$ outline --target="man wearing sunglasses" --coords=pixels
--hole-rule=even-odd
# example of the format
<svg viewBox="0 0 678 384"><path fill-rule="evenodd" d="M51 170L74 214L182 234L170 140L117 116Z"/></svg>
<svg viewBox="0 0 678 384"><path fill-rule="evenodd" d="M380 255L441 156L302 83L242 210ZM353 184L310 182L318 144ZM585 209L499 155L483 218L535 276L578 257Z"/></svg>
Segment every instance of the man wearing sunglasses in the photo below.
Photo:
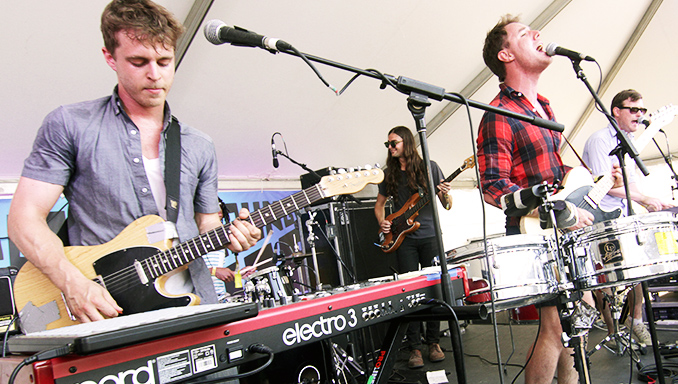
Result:
<svg viewBox="0 0 678 384"><path fill-rule="evenodd" d="M391 222L386 220L385 203L390 196L393 200L394 213L399 211L414 194L428 191L427 184L428 176L425 171L423 160L417 151L413 134L408 127L398 126L389 131L388 141L384 143L388 150L384 182L379 185L379 192L375 206L375 214L383 234L391 231ZM416 220L420 225L418 229L408 234L396 251L398 266L398 272L403 273L417 270L421 267L431 266L434 258L438 255L433 220L432 204L427 204L420 209ZM412 369L423 367L421 332L421 322L411 322L406 332L407 338L406 346L411 350L407 366ZM428 354L430 362L438 362L444 360L445 356L439 345L440 333L440 321L427 321L425 339L428 346ZM450 182L444 182L443 173L437 164L431 160L431 172L439 200L447 210L451 207L451 198L448 193L451 188Z"/></svg>
<svg viewBox="0 0 678 384"><path fill-rule="evenodd" d="M616 156L608 155L619 144L613 126L609 123L608 126L592 134L586 142L582 158L596 176L606 174L612 169L613 164L619 164ZM640 126L639 120L648 111L643 105L642 95L634 89L627 89L614 96L611 105L611 112L618 124L620 129L632 138ZM658 211L671 207L672 205L664 203L659 199L645 195L641 192L637 184L637 177L633 161L628 156L625 162L631 196L631 200L641 205L651 212ZM609 211L620 207L624 213L627 211L625 189L623 185L611 189L600 203L602 209Z"/></svg>
<svg viewBox="0 0 678 384"><path fill-rule="evenodd" d="M586 142L583 154L584 161L591 169L594 175L603 175L609 173L613 166L618 164L618 157L608 155L618 144L617 132L609 123L608 126L592 134ZM615 95L611 103L611 112L621 130L631 138L641 125L639 121L648 110L644 107L642 96L638 91L631 89L621 91ZM635 339L641 344L647 345L651 344L650 334L642 320L642 287L638 285L629 293L628 300L634 311L627 317L627 328L632 329ZM672 207L673 205L665 203L659 199L645 195L641 192L637 184L637 176L635 170L635 164L627 154L625 161L631 200L641 205L649 211L658 211ZM624 216L627 212L625 187L621 186L612 188L600 202L600 206L603 210L610 211L620 207ZM596 291L596 297L610 335L615 331L609 308L602 301L602 293ZM616 350L616 345L609 346Z"/></svg>

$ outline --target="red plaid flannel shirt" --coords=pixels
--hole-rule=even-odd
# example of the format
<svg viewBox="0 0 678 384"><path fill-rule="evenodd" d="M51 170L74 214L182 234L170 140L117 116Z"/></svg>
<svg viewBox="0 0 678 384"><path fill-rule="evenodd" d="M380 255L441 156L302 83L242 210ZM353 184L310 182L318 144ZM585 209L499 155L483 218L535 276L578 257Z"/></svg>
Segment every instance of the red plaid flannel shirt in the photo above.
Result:
<svg viewBox="0 0 678 384"><path fill-rule="evenodd" d="M561 134L532 124L491 112L485 112L481 122L477 141L478 151L478 165L484 194L490 196L499 207L502 195L545 182L551 183L556 179L562 181L566 173L570 168L563 165L559 152ZM537 116L531 104L523 94L501 83L500 92L490 104L496 106L530 116ZM538 100L546 113L548 119L556 121L548 99L538 94ZM519 217L507 217L507 226L519 226Z"/></svg>

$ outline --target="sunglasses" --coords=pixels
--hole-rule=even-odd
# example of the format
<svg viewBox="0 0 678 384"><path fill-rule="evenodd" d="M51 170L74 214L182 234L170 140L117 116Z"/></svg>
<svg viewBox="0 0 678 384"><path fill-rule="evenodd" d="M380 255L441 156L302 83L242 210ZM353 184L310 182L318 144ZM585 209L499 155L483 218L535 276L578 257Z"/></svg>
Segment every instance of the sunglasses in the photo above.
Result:
<svg viewBox="0 0 678 384"><path fill-rule="evenodd" d="M395 148L398 143L402 142L402 140L396 141L397 140L392 140L390 141L384 142L385 147L387 148L391 147Z"/></svg>
<svg viewBox="0 0 678 384"><path fill-rule="evenodd" d="M621 106L623 107L619 107L619 109L627 109L631 112L629 113L635 114L639 112L639 111L643 114L644 114L648 111L647 110L646 108L633 107Z"/></svg>

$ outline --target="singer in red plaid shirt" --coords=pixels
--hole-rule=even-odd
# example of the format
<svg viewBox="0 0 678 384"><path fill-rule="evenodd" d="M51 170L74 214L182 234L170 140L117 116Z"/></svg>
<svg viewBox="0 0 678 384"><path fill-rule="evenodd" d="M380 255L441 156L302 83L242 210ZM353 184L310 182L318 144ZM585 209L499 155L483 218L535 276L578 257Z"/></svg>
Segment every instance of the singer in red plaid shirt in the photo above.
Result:
<svg viewBox="0 0 678 384"><path fill-rule="evenodd" d="M489 204L498 205L500 196L544 181L551 182L557 178L562 179L567 169L563 164L558 152L561 136L555 132L491 113L486 113L480 126L478 142L480 181L484 189L484 198ZM524 114L554 120L554 115L547 100L537 93L538 77L550 65L552 58L547 55L539 32L519 22L517 18L507 15L488 33L483 50L483 59L502 84L500 93L492 104ZM540 324L538 337L525 355L531 356L525 367L525 384L551 384L557 371L558 384L575 384L578 380L578 374L574 367L571 349L564 348L560 339L562 332L558 310L552 303L540 303ZM592 224L593 214L578 208L577 221L573 229ZM518 227L511 217L507 224L507 234L512 234ZM590 303L594 303L588 291L583 297Z"/></svg>
<svg viewBox="0 0 678 384"><path fill-rule="evenodd" d="M532 125L532 124L491 112L486 112L481 122L477 141L478 149L478 162L481 178L481 183L486 201L494 206L500 206L500 196L544 182L552 183L556 180L562 181L566 173L571 168L564 165L558 152L561 140L561 133ZM500 86L500 92L490 104L529 116L537 116L532 105L522 93L503 83ZM520 217L507 217L507 234L518 234ZM538 94L538 101L549 120L555 120L553 112L547 99Z"/></svg>

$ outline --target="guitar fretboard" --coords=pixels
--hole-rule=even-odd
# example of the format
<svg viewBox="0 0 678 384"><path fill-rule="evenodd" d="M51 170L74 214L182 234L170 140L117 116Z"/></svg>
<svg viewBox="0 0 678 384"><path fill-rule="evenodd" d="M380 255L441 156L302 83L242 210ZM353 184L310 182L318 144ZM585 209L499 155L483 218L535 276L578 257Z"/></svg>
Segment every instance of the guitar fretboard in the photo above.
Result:
<svg viewBox="0 0 678 384"><path fill-rule="evenodd" d="M210 252L226 247L230 242L228 229L231 223L229 222L169 249L158 253L146 259L140 263L146 275L154 279L194 260ZM257 228L261 228L326 197L323 193L320 184L316 185L275 202L251 213L248 221Z"/></svg>

